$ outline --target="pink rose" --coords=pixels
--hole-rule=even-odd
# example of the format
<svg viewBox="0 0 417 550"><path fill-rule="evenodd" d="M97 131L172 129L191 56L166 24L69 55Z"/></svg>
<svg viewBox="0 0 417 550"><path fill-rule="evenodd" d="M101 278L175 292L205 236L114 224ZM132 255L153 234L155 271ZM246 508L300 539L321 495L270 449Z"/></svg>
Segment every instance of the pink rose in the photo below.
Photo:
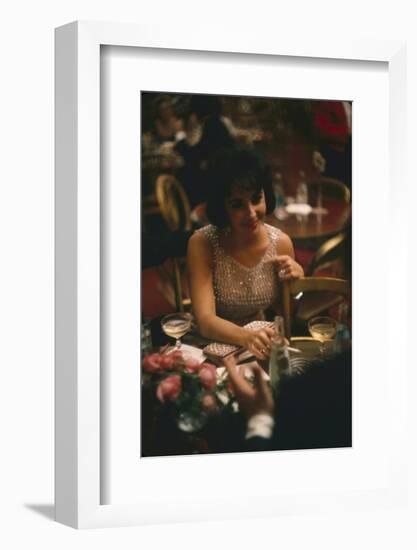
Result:
<svg viewBox="0 0 417 550"><path fill-rule="evenodd" d="M185 371L189 372L190 373L196 373L200 368L200 362L195 358L189 358L185 363Z"/></svg>
<svg viewBox="0 0 417 550"><path fill-rule="evenodd" d="M211 389L215 386L217 381L216 372L216 367L213 365L207 363L203 363L199 371L199 375L201 383L205 389Z"/></svg>
<svg viewBox="0 0 417 550"><path fill-rule="evenodd" d="M174 367L174 358L169 354L170 355L165 355L161 357L160 365L162 370L172 370Z"/></svg>
<svg viewBox="0 0 417 550"><path fill-rule="evenodd" d="M162 403L168 400L176 400L181 390L181 377L178 375L173 375L166 378L160 382L157 388L156 393L157 397Z"/></svg>
<svg viewBox="0 0 417 550"><path fill-rule="evenodd" d="M170 357L172 357L173 361L173 366L172 368L176 370L183 370L184 366L184 358L181 352L182 351L177 350L170 353Z"/></svg>
<svg viewBox="0 0 417 550"><path fill-rule="evenodd" d="M176 350L169 354L170 358L171 356L175 362L184 360L183 359L183 356L181 352L182 351Z"/></svg>
<svg viewBox="0 0 417 550"><path fill-rule="evenodd" d="M142 364L142 368L147 372L152 373L160 372L161 370L161 365L160 365L162 357L158 354L154 353L144 357Z"/></svg>

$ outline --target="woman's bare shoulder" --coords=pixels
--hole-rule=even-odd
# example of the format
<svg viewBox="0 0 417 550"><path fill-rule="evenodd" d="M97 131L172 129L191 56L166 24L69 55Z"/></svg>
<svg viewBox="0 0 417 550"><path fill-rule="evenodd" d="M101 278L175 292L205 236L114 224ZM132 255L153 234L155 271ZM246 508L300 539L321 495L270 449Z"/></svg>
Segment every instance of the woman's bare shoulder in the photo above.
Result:
<svg viewBox="0 0 417 550"><path fill-rule="evenodd" d="M290 237L285 233L281 231L279 237L277 241L277 253L280 255L287 255L294 256L294 249L293 244Z"/></svg>
<svg viewBox="0 0 417 550"><path fill-rule="evenodd" d="M204 274L208 277L210 277L211 270L213 262L213 253L212 246L206 235L201 231L196 231L189 240L188 244L187 261L187 265L188 271L191 277L195 277Z"/></svg>
<svg viewBox="0 0 417 550"><path fill-rule="evenodd" d="M190 238L188 244L188 252L191 253L198 254L198 253L206 255L211 255L212 248L210 236L207 231L201 229L194 232Z"/></svg>

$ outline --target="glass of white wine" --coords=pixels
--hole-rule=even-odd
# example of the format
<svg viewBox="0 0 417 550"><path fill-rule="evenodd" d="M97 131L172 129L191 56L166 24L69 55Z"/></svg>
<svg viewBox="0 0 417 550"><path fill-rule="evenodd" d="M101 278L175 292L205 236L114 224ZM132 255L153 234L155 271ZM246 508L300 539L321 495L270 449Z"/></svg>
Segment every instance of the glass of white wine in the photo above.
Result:
<svg viewBox="0 0 417 550"><path fill-rule="evenodd" d="M162 329L166 335L170 337L175 338L176 342L175 345L175 349L178 350L181 348L181 338L190 330L191 326L191 315L187 313L173 313L162 318L161 323Z"/></svg>
<svg viewBox="0 0 417 550"><path fill-rule="evenodd" d="M324 354L324 343L333 339L336 334L337 322L330 317L326 316L319 316L313 318L309 320L308 324L308 328L310 333L312 337L320 341L320 354Z"/></svg>

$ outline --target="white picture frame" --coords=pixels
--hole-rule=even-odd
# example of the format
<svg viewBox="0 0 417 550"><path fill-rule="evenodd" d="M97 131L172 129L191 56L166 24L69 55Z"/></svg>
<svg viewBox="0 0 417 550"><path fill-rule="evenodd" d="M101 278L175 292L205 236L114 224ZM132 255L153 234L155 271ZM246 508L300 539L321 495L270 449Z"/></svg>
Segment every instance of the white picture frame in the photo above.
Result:
<svg viewBox="0 0 417 550"><path fill-rule="evenodd" d="M267 35L248 35L243 32L216 31L215 37L209 28L191 29L187 36L169 28L107 23L75 22L56 29L56 195L55 199L56 307L56 470L56 487L55 504L57 521L78 528L130 525L161 521L161 514L151 505L146 510L131 504L100 504L101 409L100 392L100 65L100 49L102 45L215 52L242 53L276 56L386 62L389 70L390 188L393 197L400 197L405 185L405 44L380 40L327 42L321 39L289 42ZM283 513L289 510L307 511L312 505L321 509L354 506L373 506L377 502L392 506L404 501L407 481L403 467L404 451L400 443L391 458L391 473L383 490L353 495L289 494L285 502L267 502L268 515ZM405 421L405 412L401 397L405 384L405 346L398 345L396 378L397 396L390 402L395 421ZM397 295L390 294L390 314L399 317L403 312L405 293L405 289L396 289ZM168 521L187 520L184 508L167 502L162 519ZM208 506L206 510L190 515L187 519L208 519L225 518L224 511ZM243 517L248 512L237 503L232 512L225 517ZM405 274L405 247L399 253L399 261ZM398 209L394 214L401 226L401 213Z"/></svg>

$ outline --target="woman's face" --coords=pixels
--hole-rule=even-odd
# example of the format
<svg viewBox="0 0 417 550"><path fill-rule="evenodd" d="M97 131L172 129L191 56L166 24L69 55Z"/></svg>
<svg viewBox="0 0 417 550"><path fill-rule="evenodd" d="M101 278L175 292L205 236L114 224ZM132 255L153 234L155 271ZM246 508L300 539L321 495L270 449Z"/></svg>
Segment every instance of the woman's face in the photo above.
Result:
<svg viewBox="0 0 417 550"><path fill-rule="evenodd" d="M225 207L228 217L231 229L234 233L248 236L256 234L260 227L266 212L266 204L263 190L259 191L232 189L232 193L225 201Z"/></svg>

